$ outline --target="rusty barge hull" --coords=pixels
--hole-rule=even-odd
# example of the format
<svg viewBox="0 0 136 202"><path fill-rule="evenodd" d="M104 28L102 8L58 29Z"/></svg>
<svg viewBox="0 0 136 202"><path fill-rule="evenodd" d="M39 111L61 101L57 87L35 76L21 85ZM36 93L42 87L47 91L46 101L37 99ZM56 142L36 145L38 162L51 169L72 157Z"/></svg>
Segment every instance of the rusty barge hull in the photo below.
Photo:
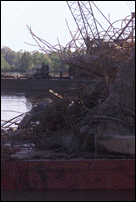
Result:
<svg viewBox="0 0 136 202"><path fill-rule="evenodd" d="M4 190L65 190L135 190L135 159L96 159L95 163L93 158L88 160L84 159L66 160L42 160L31 160L9 161L1 161L1 189Z"/></svg>

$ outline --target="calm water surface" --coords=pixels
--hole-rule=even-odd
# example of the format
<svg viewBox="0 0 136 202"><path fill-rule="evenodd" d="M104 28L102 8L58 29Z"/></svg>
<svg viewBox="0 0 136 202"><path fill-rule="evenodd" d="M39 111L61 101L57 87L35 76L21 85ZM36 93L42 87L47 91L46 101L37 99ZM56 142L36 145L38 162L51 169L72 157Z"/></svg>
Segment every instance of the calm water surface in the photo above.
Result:
<svg viewBox="0 0 136 202"><path fill-rule="evenodd" d="M21 93L17 93L19 94L11 95L1 95L1 124L5 123L4 122L9 120L17 116L30 110L31 108L31 104L25 96L25 94ZM14 127L16 126L17 128L17 125L11 125Z"/></svg>
<svg viewBox="0 0 136 202"><path fill-rule="evenodd" d="M31 110L32 106L31 101L30 103L30 98L35 98L40 96L43 95L43 92L38 92L16 93L12 92L8 93L2 92L1 95L1 125L6 121L8 121L15 117L27 112ZM13 124L12 123L11 127L17 127L17 125ZM24 117L20 117L19 120L20 120ZM48 103L49 99L47 98L46 98ZM21 121L17 121L18 124ZM6 124L5 126L7 126Z"/></svg>

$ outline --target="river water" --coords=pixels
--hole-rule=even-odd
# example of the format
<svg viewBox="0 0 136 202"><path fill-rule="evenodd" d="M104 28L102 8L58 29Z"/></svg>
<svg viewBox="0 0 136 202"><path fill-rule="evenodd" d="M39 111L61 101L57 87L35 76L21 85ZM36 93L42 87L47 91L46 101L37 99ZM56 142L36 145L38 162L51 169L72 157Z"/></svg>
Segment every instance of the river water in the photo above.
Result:
<svg viewBox="0 0 136 202"><path fill-rule="evenodd" d="M1 92L1 127L5 121L9 121L14 122L15 120L10 120L18 116L31 110L32 106L31 101L30 103L30 98L34 98L43 94L43 92L38 92L34 93L30 92L25 93L19 92L21 93L15 92ZM23 117L20 116L16 121L18 124ZM13 124L9 126L12 127L16 127L19 125ZM3 128L5 127L6 129L9 124L8 122Z"/></svg>
<svg viewBox="0 0 136 202"><path fill-rule="evenodd" d="M30 110L31 108L31 104L27 98L26 97L24 93L17 93L19 94L13 93L15 94L6 95L2 94L1 97L1 125L6 121L8 121L15 117L17 117L17 116ZM13 127L17 127L17 125L13 124L14 125L10 125ZM8 124L4 125L7 126L7 125Z"/></svg>
<svg viewBox="0 0 136 202"><path fill-rule="evenodd" d="M39 97L39 96L43 95L43 92L30 92L25 93L19 92L21 93L15 92L17 93L13 92L1 92L1 127L5 121L9 121L13 122L15 121L10 119L12 119L18 116L31 110L32 106L31 101L29 101L33 98ZM24 116L20 116L16 122L19 123L23 117ZM14 124L13 124L9 126L12 127L18 127L18 125ZM5 127L6 129L9 124L8 122L3 128ZM50 99L46 98L46 99L48 103Z"/></svg>

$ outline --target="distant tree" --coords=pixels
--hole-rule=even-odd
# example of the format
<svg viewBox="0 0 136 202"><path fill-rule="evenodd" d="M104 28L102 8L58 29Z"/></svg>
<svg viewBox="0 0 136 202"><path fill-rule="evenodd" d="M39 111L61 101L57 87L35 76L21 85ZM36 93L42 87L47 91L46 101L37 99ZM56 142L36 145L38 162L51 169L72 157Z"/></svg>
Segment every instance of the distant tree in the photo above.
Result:
<svg viewBox="0 0 136 202"><path fill-rule="evenodd" d="M39 63L41 63L41 56L39 52L37 51L33 51L32 53L33 61L34 66L35 65Z"/></svg>
<svg viewBox="0 0 136 202"><path fill-rule="evenodd" d="M21 72L25 72L27 69L31 69L34 65L33 64L33 60L32 56L30 52L24 52L20 60L20 65L19 69Z"/></svg>
<svg viewBox="0 0 136 202"><path fill-rule="evenodd" d="M49 55L50 58L52 62L52 71L57 71L55 72L59 71L60 73L60 71L64 71L68 70L68 66L64 64L59 56L55 53L56 54L53 53Z"/></svg>
<svg viewBox="0 0 136 202"><path fill-rule="evenodd" d="M41 53L38 51L34 51L30 53L31 52L25 51L24 53L20 51L17 52L13 51L8 47L4 46L3 48L2 46L1 52L3 56L3 60L4 58L5 62L7 62L5 67L5 71L18 72L24 72L28 69L34 68L33 67L37 64L41 64L44 62L45 65L49 65L51 69L51 71L57 71L55 72L66 71L68 68L68 66L63 64L59 56L55 53L55 54L53 53L49 54L45 53ZM4 69L4 66L3 67Z"/></svg>
<svg viewBox="0 0 136 202"><path fill-rule="evenodd" d="M8 62L7 63L3 56L3 54L1 54L1 71L4 72L9 71L10 70L10 66Z"/></svg>
<svg viewBox="0 0 136 202"><path fill-rule="evenodd" d="M11 65L10 68L10 72L17 72L18 70L15 65Z"/></svg>
<svg viewBox="0 0 136 202"><path fill-rule="evenodd" d="M2 53L4 58L9 64L9 65L13 65L14 64L15 52L13 51L8 47L4 46L3 48L2 46L1 53Z"/></svg>
<svg viewBox="0 0 136 202"><path fill-rule="evenodd" d="M47 65L47 64L51 66L52 66L52 62L48 55L48 54L41 53L37 51L33 51L32 54L33 59L33 63L34 65L38 64L42 64L44 62L45 65Z"/></svg>
<svg viewBox="0 0 136 202"><path fill-rule="evenodd" d="M52 61L48 54L44 53L40 53L41 57L41 60L45 63L43 64L48 65L52 66Z"/></svg>
<svg viewBox="0 0 136 202"><path fill-rule="evenodd" d="M21 51L17 51L19 52L15 53L15 57L13 61L13 65L15 66L14 70L17 71L19 71L20 65L20 61L23 54ZM12 69L12 68L11 67L11 69Z"/></svg>

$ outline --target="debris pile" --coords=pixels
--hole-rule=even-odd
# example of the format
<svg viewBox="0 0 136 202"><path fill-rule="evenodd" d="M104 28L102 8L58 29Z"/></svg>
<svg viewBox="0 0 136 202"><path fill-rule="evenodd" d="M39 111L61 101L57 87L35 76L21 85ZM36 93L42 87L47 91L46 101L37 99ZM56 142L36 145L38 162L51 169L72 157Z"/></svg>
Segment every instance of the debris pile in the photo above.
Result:
<svg viewBox="0 0 136 202"><path fill-rule="evenodd" d="M51 102L43 102L43 96L38 98L33 101L33 105L32 109L28 112L20 122L17 130L12 130L2 131L2 145L4 149L6 144L11 144L12 149L17 144L21 144L26 143L33 144L36 150L52 150L64 152L68 155L80 156L83 152L87 151L94 151L94 135L93 128L90 126L82 124L82 120L89 112L94 105L95 107L98 103L97 99L101 96L102 92L100 90L100 84L97 84L96 87L97 91L97 95L89 102L86 98L94 93L94 89L91 93L92 86L90 86L90 93L89 91L89 86L86 93L83 89L77 89L66 92L61 93L61 95L50 90L49 92L44 95L46 97L50 97ZM90 140L89 146L86 140ZM3 148L2 153L6 152ZM14 154L11 151L10 154ZM104 85L103 88L104 91Z"/></svg>
<svg viewBox="0 0 136 202"><path fill-rule="evenodd" d="M100 79L92 85L85 84L76 88L72 88L67 91L63 91L55 92L51 90L37 99L32 100L33 106L31 110L26 114L19 124L17 130L2 130L1 138L2 140L2 158L19 158L19 154L13 154L20 147L27 147L29 155L20 157L23 158L51 158L49 159L64 158L68 159L81 157L86 158L91 158L102 157L103 152L105 159L108 152L111 156L126 155L135 156L134 146L135 122L135 44L134 40L130 41L124 39L122 43L117 44L113 42L102 42L101 47L91 46L90 50L85 50L83 46L79 47L74 52L70 51L71 43L63 49L59 44L60 50L41 39L35 35L29 27L29 30L34 39L38 40L50 49L51 52L54 51L59 54L63 61L71 67L73 67L87 73L97 75ZM118 140L121 144L120 149L115 149ZM114 144L113 148L109 148L105 141L110 142L110 145ZM43 102L44 98L50 98L50 102ZM40 46L40 48L46 52L48 51ZM116 139L115 135L119 137ZM129 141L129 135L131 140Z"/></svg>
<svg viewBox="0 0 136 202"><path fill-rule="evenodd" d="M8 157L13 158L20 156L13 153L17 150L17 145L21 145L22 148L25 143L29 149L29 158L54 158L54 153L64 158L70 158L87 157L88 155L92 158L97 148L97 154L98 156L104 152L109 153L113 150L100 147L100 141L105 139L105 136L111 137L117 135L129 135L134 137L135 115L134 111L135 107L134 97L135 95L134 75L135 63L134 56L135 48L131 48L131 56L120 68L117 77L114 82L110 83L110 87L108 92L104 80L100 80L94 84L88 85L73 89L73 88L66 92L62 91L56 93L52 90L37 98L32 100L33 106L31 110L26 114L19 124L17 130L12 130L2 131L2 158ZM49 103L43 101L45 97L51 98ZM127 153L130 155L134 155L134 150ZM34 150L38 152L40 151L45 153L34 153ZM113 155L118 154L115 151ZM21 158L28 158L24 156ZM124 155L124 152L120 153ZM48 152L51 155L47 155ZM127 71L127 74L124 72Z"/></svg>

